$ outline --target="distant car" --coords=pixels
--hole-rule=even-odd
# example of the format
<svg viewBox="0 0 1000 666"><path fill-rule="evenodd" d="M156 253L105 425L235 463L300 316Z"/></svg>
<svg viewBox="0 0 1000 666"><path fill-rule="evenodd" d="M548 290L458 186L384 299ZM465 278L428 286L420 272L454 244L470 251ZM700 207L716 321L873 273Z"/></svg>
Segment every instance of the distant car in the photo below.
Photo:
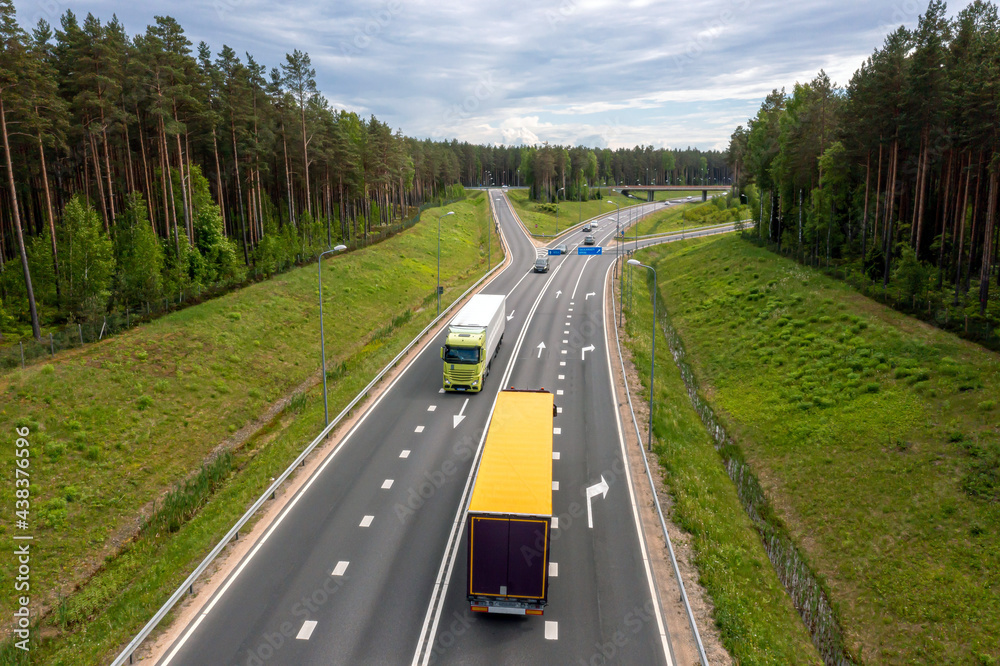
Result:
<svg viewBox="0 0 1000 666"><path fill-rule="evenodd" d="M583 242L586 245L594 245L596 242L595 238L593 235L590 235L586 236Z"/></svg>
<svg viewBox="0 0 1000 666"><path fill-rule="evenodd" d="M538 272L543 273L548 272L549 268L549 261L548 256L541 256L536 259L534 266L534 272Z"/></svg>
<svg viewBox="0 0 1000 666"><path fill-rule="evenodd" d="M585 232L590 232L594 229L591 223L588 223L583 226L582 231Z"/></svg>
<svg viewBox="0 0 1000 666"><path fill-rule="evenodd" d="M560 253L558 254L564 255L568 253L568 249L566 244L559 244L553 249L555 249Z"/></svg>

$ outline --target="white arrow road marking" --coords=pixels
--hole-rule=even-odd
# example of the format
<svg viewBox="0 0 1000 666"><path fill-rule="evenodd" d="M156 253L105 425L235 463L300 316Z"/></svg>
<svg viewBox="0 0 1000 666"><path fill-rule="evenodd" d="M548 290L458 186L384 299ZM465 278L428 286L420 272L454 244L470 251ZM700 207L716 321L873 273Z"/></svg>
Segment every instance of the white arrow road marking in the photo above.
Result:
<svg viewBox="0 0 1000 666"><path fill-rule="evenodd" d="M538 346L538 354L537 358L540 358L542 352L546 347L543 341Z"/></svg>
<svg viewBox="0 0 1000 666"><path fill-rule="evenodd" d="M590 345L588 346L583 348L582 351L582 360L585 360L585 355L587 351L592 351L596 350L594 345Z"/></svg>
<svg viewBox="0 0 1000 666"><path fill-rule="evenodd" d="M558 299L562 292L563 291L560 290L556 292L556 299L557 297Z"/></svg>
<svg viewBox="0 0 1000 666"><path fill-rule="evenodd" d="M593 296L597 294L594 292L588 292L585 296L585 300L589 299L590 296Z"/></svg>
<svg viewBox="0 0 1000 666"><path fill-rule="evenodd" d="M507 321L509 321L513 318L515 311L516 310L512 310L510 314L506 317Z"/></svg>
<svg viewBox="0 0 1000 666"><path fill-rule="evenodd" d="M455 428L466 418L464 415L464 411L469 401L469 398L466 398L460 411L458 415L453 416L453 428Z"/></svg>
<svg viewBox="0 0 1000 666"><path fill-rule="evenodd" d="M599 494L605 499L609 488L609 487L602 474L600 482L592 486L586 487L586 492L588 515L588 527L593 529L592 510L591 499Z"/></svg>

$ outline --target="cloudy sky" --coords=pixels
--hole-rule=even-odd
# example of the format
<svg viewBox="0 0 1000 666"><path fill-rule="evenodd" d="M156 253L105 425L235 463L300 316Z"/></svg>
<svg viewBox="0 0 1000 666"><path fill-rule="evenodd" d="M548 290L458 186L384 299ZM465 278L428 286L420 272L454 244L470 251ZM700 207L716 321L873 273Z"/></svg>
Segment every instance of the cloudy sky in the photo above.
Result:
<svg viewBox="0 0 1000 666"><path fill-rule="evenodd" d="M204 39L216 53L226 43L240 54L248 52L270 68L296 47L311 54L319 89L335 106L374 115L410 136L510 144L544 142L614 148L638 144L671 147L725 148L733 128L752 116L769 90L810 80L822 68L839 84L846 84L854 70L899 25L915 26L927 0L803 0L795 3L766 0L706 0L695 2L582 0L498 1L308 0L293 3L258 0L14 0L21 23L29 28L41 17L58 27L59 17L69 8L81 19L89 12L105 21L115 13L131 35L143 31L156 14L169 14L179 21L194 44ZM952 5L951 16L964 2Z"/></svg>

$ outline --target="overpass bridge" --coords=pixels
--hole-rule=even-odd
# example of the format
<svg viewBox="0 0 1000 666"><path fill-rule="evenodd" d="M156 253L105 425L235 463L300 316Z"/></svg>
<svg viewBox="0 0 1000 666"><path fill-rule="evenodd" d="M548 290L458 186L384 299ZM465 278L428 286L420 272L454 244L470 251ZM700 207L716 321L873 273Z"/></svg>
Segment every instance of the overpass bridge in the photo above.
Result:
<svg viewBox="0 0 1000 666"><path fill-rule="evenodd" d="M707 195L708 191L730 191L731 185L632 185L622 185L613 187L611 189L627 196L633 191L647 192L647 201L654 201L655 192L660 191L702 191L702 201L707 201Z"/></svg>

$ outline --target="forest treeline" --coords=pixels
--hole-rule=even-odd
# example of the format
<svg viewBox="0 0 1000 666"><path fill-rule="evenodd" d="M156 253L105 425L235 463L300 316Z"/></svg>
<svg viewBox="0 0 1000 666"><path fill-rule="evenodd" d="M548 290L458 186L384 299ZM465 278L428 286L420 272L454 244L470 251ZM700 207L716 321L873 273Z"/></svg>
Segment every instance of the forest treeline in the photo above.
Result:
<svg viewBox="0 0 1000 666"><path fill-rule="evenodd" d="M309 55L294 49L279 66L268 68L248 53L242 57L225 44L215 53L204 41L194 47L174 18L160 16L140 34L130 35L115 17L105 22L89 14L82 20L68 10L55 28L41 19L29 34L18 26L12 0L0 0L0 119L5 177L0 190L0 334L28 328L39 339L40 326L92 319L109 310L141 307L164 297L242 283L248 273L267 275L309 258L336 243L361 243L430 202L460 196L458 185L531 185L538 198L577 198L592 184L725 182L729 173L725 152L637 147L612 151L554 146L488 146L408 138L377 119L333 108L317 89Z"/></svg>
<svg viewBox="0 0 1000 666"><path fill-rule="evenodd" d="M845 88L837 87L822 70L810 83L796 83L791 93L776 89L766 98L756 116L732 134L728 153L738 186L748 187L758 235L784 253L818 263L840 262L855 266L884 287L892 281L910 298L943 307L977 303L979 315L996 318L1000 311L988 313L991 280L997 275L998 170L1000 166L1000 25L995 4L976 0L949 21L944 2L933 0L913 31L900 26L857 70Z"/></svg>

